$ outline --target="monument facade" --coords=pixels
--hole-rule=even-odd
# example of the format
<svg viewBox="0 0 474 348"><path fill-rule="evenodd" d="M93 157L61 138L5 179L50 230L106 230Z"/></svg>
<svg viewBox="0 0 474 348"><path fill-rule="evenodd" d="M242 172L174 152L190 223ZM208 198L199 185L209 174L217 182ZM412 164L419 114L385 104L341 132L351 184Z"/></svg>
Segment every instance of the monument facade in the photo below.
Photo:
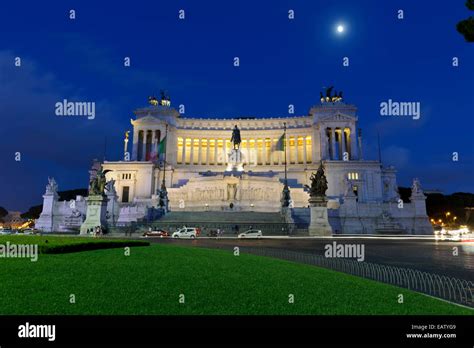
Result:
<svg viewBox="0 0 474 348"><path fill-rule="evenodd" d="M329 91L318 104L310 108L307 115L276 117L198 118L182 115L172 107L169 97L149 98L150 105L134 110L135 118L131 120L133 138L130 151L128 132L124 141L124 157L116 161L104 161L102 165L108 181L114 179L116 207L108 213L119 225L141 220L149 207L159 207L166 192L166 203L169 211L247 211L280 212L284 200L291 211L288 220L306 212L311 204L309 190L310 179L322 162L327 180L326 195L329 221L333 233L372 233L393 227L401 233L416 234L431 234L432 229L427 217L424 198L418 179L410 203L402 203L398 193L395 168L364 157L362 137L356 106L344 103L341 93L334 95ZM289 190L289 196L281 197L286 182ZM45 204L55 197L45 194ZM49 212L45 211L44 220L49 219Z"/></svg>

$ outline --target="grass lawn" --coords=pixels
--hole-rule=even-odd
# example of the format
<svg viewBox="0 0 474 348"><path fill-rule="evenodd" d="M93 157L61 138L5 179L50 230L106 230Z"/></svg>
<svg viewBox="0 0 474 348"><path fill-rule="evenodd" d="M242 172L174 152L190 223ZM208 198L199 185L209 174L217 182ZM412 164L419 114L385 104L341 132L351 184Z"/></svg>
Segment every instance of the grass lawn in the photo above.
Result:
<svg viewBox="0 0 474 348"><path fill-rule="evenodd" d="M0 314L402 314L473 314L473 311L406 290L369 280L311 266L251 255L236 256L226 251L156 244L148 247L132 247L130 256L124 256L124 249L109 249L63 254L43 254L36 263L25 259L0 259ZM399 293L404 295L404 304L397 303ZM185 304L179 304L180 293L185 295ZM75 295L75 305L69 302L71 293ZM289 294L294 294L294 304L289 304Z"/></svg>
<svg viewBox="0 0 474 348"><path fill-rule="evenodd" d="M113 248L120 248L126 246L147 246L151 243L143 241L110 239L105 239L86 237L75 237L67 236L63 237L42 235L44 236L30 235L0 235L0 244L4 244L8 241L13 244L37 244L39 253L44 254L50 254L74 252L78 251L102 249Z"/></svg>

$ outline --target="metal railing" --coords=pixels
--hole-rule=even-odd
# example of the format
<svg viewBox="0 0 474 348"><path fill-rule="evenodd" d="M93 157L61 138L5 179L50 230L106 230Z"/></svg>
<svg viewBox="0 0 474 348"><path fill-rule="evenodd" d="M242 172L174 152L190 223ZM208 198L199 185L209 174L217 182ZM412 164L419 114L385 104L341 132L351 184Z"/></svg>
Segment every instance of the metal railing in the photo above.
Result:
<svg viewBox="0 0 474 348"><path fill-rule="evenodd" d="M474 282L440 275L412 269L364 262L358 262L357 260L347 259L329 258L319 255L298 252L275 248L240 247L240 252L287 260L321 267L390 284L436 297L449 301L465 305L474 308Z"/></svg>

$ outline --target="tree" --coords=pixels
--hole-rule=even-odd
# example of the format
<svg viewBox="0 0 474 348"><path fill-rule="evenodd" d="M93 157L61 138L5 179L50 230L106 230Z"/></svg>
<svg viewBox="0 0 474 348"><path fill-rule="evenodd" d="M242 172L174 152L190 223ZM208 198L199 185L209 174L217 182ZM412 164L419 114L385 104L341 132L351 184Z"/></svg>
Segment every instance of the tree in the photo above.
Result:
<svg viewBox="0 0 474 348"><path fill-rule="evenodd" d="M1 207L0 208L0 223L3 223L4 222L3 217L6 217L4 216L8 215L8 211L5 208Z"/></svg>
<svg viewBox="0 0 474 348"><path fill-rule="evenodd" d="M466 19L459 22L456 27L457 31L462 34L467 42L474 42L474 17L470 17ZM466 0L466 6L470 11L474 11L474 0Z"/></svg>
<svg viewBox="0 0 474 348"><path fill-rule="evenodd" d="M38 219L42 211L42 205L38 205L36 206L30 207L28 211L20 215L22 217L20 218L29 219Z"/></svg>

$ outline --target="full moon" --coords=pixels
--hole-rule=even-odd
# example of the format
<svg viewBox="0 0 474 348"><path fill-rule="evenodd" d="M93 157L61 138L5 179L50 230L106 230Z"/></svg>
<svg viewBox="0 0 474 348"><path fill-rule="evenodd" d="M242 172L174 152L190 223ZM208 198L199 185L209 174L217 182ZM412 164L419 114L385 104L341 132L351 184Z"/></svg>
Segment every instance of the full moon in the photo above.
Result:
<svg viewBox="0 0 474 348"><path fill-rule="evenodd" d="M337 31L338 33L342 33L344 30L344 26L340 25L337 26Z"/></svg>

